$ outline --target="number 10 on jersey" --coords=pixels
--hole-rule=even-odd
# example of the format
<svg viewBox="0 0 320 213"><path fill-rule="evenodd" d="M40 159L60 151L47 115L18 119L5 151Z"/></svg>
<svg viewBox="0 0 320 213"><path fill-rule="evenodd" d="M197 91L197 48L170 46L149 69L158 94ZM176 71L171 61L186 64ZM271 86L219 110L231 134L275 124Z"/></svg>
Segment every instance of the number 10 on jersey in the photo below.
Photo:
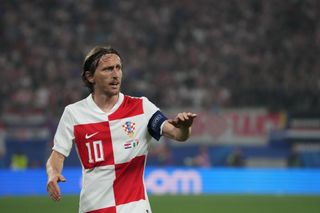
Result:
<svg viewBox="0 0 320 213"><path fill-rule="evenodd" d="M97 140L99 141L93 141L93 143L88 142L87 141L86 146L88 153L88 163L94 163L101 162L105 160L104 156L103 145L101 140Z"/></svg>
<svg viewBox="0 0 320 213"><path fill-rule="evenodd" d="M75 143L77 147L78 154L82 164L85 169L91 169L95 167L105 166L114 164L113 146L110 132L109 123L107 122L100 122L102 123L87 124L83 124L75 126L74 129Z"/></svg>

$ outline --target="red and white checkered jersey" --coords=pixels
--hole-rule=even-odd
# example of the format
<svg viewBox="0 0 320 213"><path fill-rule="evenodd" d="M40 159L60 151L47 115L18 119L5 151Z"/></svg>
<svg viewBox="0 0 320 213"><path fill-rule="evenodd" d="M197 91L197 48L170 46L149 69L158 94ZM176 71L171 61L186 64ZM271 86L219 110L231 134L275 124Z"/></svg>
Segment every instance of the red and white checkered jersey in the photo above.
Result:
<svg viewBox="0 0 320 213"><path fill-rule="evenodd" d="M119 99L113 109L108 113L103 112L95 103L90 94L87 98L66 107L59 123L54 139L54 150L68 157L74 141L76 146L79 158L83 167L83 176L79 212L102 213L151 213L151 211L143 179L144 171L149 144L152 138L148 131L147 125L153 114L159 109L145 97L137 98L125 96L120 92Z"/></svg>

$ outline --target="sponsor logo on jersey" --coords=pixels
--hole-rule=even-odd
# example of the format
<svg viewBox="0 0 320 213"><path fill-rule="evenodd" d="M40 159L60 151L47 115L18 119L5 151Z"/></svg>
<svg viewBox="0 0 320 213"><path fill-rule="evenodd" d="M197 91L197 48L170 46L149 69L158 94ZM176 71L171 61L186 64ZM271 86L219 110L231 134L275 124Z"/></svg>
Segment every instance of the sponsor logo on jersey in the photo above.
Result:
<svg viewBox="0 0 320 213"><path fill-rule="evenodd" d="M85 139L89 139L95 135L99 133L100 132L96 132L94 133L89 135L87 134L85 135Z"/></svg>
<svg viewBox="0 0 320 213"><path fill-rule="evenodd" d="M126 121L122 126L123 129L130 138L133 138L134 136L135 127L135 123L130 121Z"/></svg>

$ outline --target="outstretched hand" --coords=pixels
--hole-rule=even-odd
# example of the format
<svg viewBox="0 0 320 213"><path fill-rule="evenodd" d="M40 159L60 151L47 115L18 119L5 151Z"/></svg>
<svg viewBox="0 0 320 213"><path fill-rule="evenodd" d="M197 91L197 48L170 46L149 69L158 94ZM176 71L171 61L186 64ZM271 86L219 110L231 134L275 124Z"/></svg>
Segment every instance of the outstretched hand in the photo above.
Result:
<svg viewBox="0 0 320 213"><path fill-rule="evenodd" d="M198 117L196 116L198 115L190 112L181 112L183 113L178 113L178 115L174 118L176 119L168 119L168 122L177 128L187 128L191 127L194 119L194 118Z"/></svg>
<svg viewBox="0 0 320 213"><path fill-rule="evenodd" d="M64 182L67 180L60 174L52 177L48 180L47 187L47 191L51 199L55 201L59 201L61 198L61 193L59 185L58 187L58 182Z"/></svg>

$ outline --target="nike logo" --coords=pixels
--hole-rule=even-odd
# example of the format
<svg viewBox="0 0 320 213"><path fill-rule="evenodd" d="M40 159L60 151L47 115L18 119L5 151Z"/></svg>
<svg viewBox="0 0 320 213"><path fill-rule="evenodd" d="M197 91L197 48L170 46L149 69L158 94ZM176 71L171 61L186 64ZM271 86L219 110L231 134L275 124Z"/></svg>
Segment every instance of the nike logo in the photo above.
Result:
<svg viewBox="0 0 320 213"><path fill-rule="evenodd" d="M85 135L85 139L88 139L99 133L100 132L96 132L94 133L89 135L87 134Z"/></svg>

